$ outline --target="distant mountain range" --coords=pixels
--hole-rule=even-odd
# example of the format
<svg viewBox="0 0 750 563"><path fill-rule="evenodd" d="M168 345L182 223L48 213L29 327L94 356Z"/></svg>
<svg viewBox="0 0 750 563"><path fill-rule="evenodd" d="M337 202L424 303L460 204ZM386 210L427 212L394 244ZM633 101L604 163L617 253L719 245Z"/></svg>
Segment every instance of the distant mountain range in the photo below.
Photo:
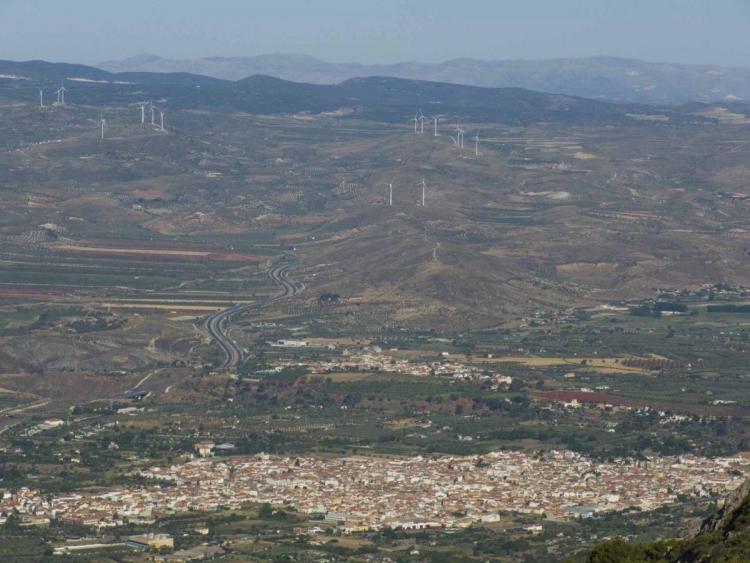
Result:
<svg viewBox="0 0 750 563"><path fill-rule="evenodd" d="M383 121L408 123L419 109L428 117L438 115L464 122L501 122L518 125L542 121L566 123L599 123L634 122L629 115L656 111L670 114L673 119L700 119L683 111L630 104L617 104L571 96L546 94L519 88L490 88L387 77L354 78L335 85L309 84L289 81L264 75L256 75L236 81L227 80L186 73L164 73L142 72L111 73L94 67L37 61L17 62L0 60L0 98L37 102L39 88L46 88L48 101L63 79L67 87L66 102L74 104L103 105L132 104L152 100L162 107L177 109L211 108L260 114L293 113L329 114L340 117L359 117Z"/></svg>
<svg viewBox="0 0 750 563"><path fill-rule="evenodd" d="M305 55L272 54L248 57L214 57L184 60L163 58L155 55L142 55L118 61L101 62L97 67L112 72L183 72L230 80L237 80L258 74L299 82L314 84L335 84L354 78L380 76L496 88L515 87L550 93L562 94L610 101L644 103L672 103L750 100L750 69L700 65L660 63L610 57L545 60L515 60L491 61L463 58L437 63L406 62L386 65L366 65L354 63L331 63Z"/></svg>

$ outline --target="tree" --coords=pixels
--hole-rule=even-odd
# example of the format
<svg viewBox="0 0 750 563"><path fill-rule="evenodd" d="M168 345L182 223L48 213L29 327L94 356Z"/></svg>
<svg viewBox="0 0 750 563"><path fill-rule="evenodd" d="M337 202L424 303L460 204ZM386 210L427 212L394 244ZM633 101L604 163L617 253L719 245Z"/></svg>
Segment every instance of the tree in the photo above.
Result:
<svg viewBox="0 0 750 563"><path fill-rule="evenodd" d="M658 542L651 544L638 544L630 543L621 538L616 539L606 542L595 547L590 553L587 559L587 563L641 563L665 561L669 561L670 544L663 542Z"/></svg>
<svg viewBox="0 0 750 563"><path fill-rule="evenodd" d="M263 519L270 519L273 515L273 511L272 506L268 503L262 503L259 509L259 517Z"/></svg>

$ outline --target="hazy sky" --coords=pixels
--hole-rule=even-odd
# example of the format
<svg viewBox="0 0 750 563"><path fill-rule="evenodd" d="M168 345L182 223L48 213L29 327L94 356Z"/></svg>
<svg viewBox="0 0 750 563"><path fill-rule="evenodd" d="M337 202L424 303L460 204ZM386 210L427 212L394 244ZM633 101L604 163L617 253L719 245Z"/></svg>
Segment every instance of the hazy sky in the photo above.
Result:
<svg viewBox="0 0 750 563"><path fill-rule="evenodd" d="M612 55L652 60L750 66L750 0L53 0L0 0L0 59L39 59L91 63L145 53L181 58L221 55L238 56L276 52L303 53L334 61L391 62L406 60L437 61L458 57L493 59Z"/></svg>

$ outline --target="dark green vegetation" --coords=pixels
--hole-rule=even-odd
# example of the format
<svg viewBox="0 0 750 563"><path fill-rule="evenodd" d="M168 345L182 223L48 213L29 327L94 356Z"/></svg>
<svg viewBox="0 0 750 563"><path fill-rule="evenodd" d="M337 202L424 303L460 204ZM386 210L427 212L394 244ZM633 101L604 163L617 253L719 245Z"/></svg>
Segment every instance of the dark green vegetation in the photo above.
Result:
<svg viewBox="0 0 750 563"><path fill-rule="evenodd" d="M538 94L375 79L331 87L309 87L258 77L237 84L191 76L127 75L37 63L1 70L30 80L1 79L0 230L0 488L27 486L46 494L141 484L134 469L183 461L201 438L236 446L219 454L409 455L476 454L506 448L532 453L567 448L601 459L683 454L730 455L750 449L748 358L750 344L748 239L747 128L739 108L672 108L655 121L647 110ZM544 522L539 536L522 529L540 521L509 514L501 524L441 535L303 536L293 529L311 521L285 507L248 507L247 515L192 515L144 527L149 530L189 528L207 519L212 541L233 540L238 558L330 557L360 561L372 554L397 560L453 561L584 558L592 543L623 534L642 541L679 536L706 511L712 499L686 499L678 505L650 513L608 515L581 522ZM218 371L223 352L195 320L236 303L266 303L233 316L227 330L247 361L228 372ZM41 557L53 542L78 532L16 530L11 520L9 549ZM265 272L281 263L305 290L292 299L269 301L278 289ZM64 77L111 81L102 83L67 80L67 105L38 108L36 85L49 88ZM444 114L439 136L414 133L408 121L421 104L423 112ZM140 122L139 102L148 98L167 111L165 131ZM449 137L460 120L470 137L481 128L480 154L454 147ZM382 362L377 368L341 367L347 358L372 353ZM463 380L441 369L452 362L474 371ZM302 339L308 347L279 347L270 343ZM423 370L389 370L398 360ZM203 541L190 530L186 548ZM104 140L100 139L100 116L108 121ZM386 205L389 183L394 185L393 205ZM422 178L426 187L425 206L420 206ZM489 376L511 376L497 385Z"/></svg>

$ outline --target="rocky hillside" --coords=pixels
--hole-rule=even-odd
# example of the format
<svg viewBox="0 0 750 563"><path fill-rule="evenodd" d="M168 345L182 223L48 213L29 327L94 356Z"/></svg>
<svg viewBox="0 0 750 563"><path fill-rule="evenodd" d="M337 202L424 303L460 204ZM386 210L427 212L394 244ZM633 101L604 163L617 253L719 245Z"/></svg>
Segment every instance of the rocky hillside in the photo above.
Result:
<svg viewBox="0 0 750 563"><path fill-rule="evenodd" d="M750 561L750 479L727 498L722 508L714 515L704 521L698 534L691 539L659 542L648 544L632 544L619 539L602 544L592 551L588 559L588 563L628 563L651 562L693 563Z"/></svg>

